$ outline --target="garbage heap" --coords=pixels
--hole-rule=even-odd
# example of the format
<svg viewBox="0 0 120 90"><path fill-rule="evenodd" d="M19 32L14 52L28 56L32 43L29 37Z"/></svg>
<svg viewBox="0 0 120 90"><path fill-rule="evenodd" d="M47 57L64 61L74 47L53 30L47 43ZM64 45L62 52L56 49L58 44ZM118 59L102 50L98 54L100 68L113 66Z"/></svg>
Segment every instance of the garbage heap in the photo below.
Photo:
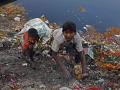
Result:
<svg viewBox="0 0 120 90"><path fill-rule="evenodd" d="M36 57L36 62L37 62L36 66L38 67L38 71L31 70L27 64L19 56L19 49L17 41L18 40L12 36L15 35L19 33L19 31L23 33L26 29L22 29L25 28L31 22L26 22L26 18L25 16L24 9L10 4L10 5L0 7L0 23L1 21L0 26L0 38L2 42L0 45L0 50L8 48L7 49L6 51L1 51L0 54L2 59L0 61L0 84L1 82L0 87L4 90L10 90L8 89L15 90L67 90L118 90L120 89L120 50L119 37L117 36L117 40L115 35L120 35L118 28L111 28L111 31L104 33L100 33L96 32L95 28L91 28L89 27L87 31L82 33L82 38L84 39L84 43L88 42L88 47L85 48L90 49L90 53L86 52L87 62L87 70L88 76L81 78L77 81L75 77L74 80L70 82L62 78L62 74L60 72L57 68L58 68L55 62L50 58L48 53L49 49L49 43L45 43L51 38L49 37L44 38L45 44L40 42L38 46L40 54L39 57ZM41 20L45 21L47 20L43 17L40 19L33 19L32 22L32 26L31 24L32 28L34 25L33 21L39 25L41 27L35 27L41 29L43 36L47 31L51 31L47 33L48 36L51 35L52 30L59 28L61 27L55 23L48 24L47 22L38 22L36 22ZM49 28L49 30L47 29L45 28ZM91 58L91 54L92 52L92 56Z"/></svg>

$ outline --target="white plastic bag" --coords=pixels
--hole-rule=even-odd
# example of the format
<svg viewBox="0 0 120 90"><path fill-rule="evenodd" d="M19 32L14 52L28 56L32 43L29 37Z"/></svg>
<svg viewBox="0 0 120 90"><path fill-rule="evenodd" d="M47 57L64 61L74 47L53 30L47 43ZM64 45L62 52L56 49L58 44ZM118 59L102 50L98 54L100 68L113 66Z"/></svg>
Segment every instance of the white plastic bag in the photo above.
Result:
<svg viewBox="0 0 120 90"><path fill-rule="evenodd" d="M27 22L24 26L24 27L20 32L15 35L17 35L24 34L22 33L26 32L31 28L35 28L38 32L40 38L42 38L42 43L45 44L51 37L52 33L52 29L49 28L45 22L44 22L39 18L34 18L36 19L32 19Z"/></svg>

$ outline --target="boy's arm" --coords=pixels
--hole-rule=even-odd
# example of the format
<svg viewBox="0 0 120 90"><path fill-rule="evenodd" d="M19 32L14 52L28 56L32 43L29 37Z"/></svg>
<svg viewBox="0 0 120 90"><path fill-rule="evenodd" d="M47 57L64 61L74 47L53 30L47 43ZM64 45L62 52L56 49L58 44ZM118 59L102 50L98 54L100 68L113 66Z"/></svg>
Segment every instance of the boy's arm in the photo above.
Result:
<svg viewBox="0 0 120 90"><path fill-rule="evenodd" d="M82 67L82 72L85 73L86 73L86 63L84 51L79 51L81 52L78 52L79 57L80 56L79 60L80 59Z"/></svg>
<svg viewBox="0 0 120 90"><path fill-rule="evenodd" d="M85 56L82 45L82 39L78 33L77 34L75 38L76 42L76 45L77 43L76 48L78 52L79 57L80 55L80 58L79 58L81 62L83 73L86 73L86 63Z"/></svg>

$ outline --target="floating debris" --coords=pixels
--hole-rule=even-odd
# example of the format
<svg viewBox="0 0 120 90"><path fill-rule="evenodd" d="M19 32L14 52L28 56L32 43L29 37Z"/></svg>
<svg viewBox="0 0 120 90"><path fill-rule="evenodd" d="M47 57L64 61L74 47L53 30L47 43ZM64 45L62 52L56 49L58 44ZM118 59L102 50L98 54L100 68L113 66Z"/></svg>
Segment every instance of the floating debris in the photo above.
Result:
<svg viewBox="0 0 120 90"><path fill-rule="evenodd" d="M83 7L80 7L79 11L80 9L80 13L85 13L86 11L87 10Z"/></svg>

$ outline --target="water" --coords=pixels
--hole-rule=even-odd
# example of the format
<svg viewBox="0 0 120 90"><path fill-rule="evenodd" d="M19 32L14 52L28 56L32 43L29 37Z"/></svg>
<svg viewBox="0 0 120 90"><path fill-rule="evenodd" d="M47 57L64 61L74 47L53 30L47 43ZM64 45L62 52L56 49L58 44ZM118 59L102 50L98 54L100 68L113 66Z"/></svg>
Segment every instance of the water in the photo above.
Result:
<svg viewBox="0 0 120 90"><path fill-rule="evenodd" d="M96 27L97 31L102 32L106 31L107 28L112 26L116 27L120 27L120 0L18 0L17 3L24 6L28 13L28 15L30 18L30 19L34 18L39 17L44 14L48 19L51 22L55 22L61 25L66 21L69 20L69 21L73 21L77 24L77 28L81 30L83 30L83 26L85 26L87 24L94 25ZM86 10L85 11L82 12L80 11L81 7Z"/></svg>

